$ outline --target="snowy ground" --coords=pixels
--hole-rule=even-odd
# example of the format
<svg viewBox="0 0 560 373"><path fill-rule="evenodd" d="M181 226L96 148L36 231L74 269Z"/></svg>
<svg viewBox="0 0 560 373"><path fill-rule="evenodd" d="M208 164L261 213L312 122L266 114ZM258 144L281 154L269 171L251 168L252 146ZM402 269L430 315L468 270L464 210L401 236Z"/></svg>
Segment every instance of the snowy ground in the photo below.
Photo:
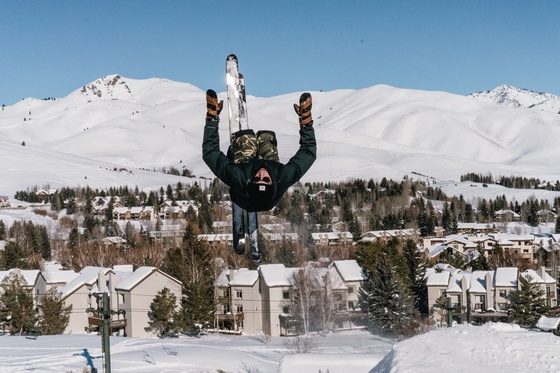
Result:
<svg viewBox="0 0 560 373"><path fill-rule="evenodd" d="M483 326L460 325L450 329L439 329L395 344L364 331L356 331L331 334L324 337L317 336L318 347L313 354L290 355L290 351L284 344L287 338L272 338L266 343L258 336L234 336L210 335L199 338L155 339L142 339L115 337L111 338L111 352L112 372L198 372L211 372L220 369L226 372L278 372L282 360L282 372L324 372L328 369L330 373L346 372L391 373L429 373L437 371L491 373L541 372L560 372L560 338L548 333L526 331L516 326L507 324L488 324ZM102 372L101 337L93 335L65 335L61 336L41 336L36 340L20 337L0 336L0 372L81 372L88 364ZM365 371L354 367L353 362L363 365L364 361L369 365Z"/></svg>
<svg viewBox="0 0 560 373"><path fill-rule="evenodd" d="M238 372L267 373L277 372L282 357L292 352L284 345L286 338L275 337L266 343L259 336L242 336L208 335L200 338L184 337L173 339L143 339L116 337L111 337L111 371L115 373L124 372L158 373L167 372L211 372L220 369L226 372ZM81 372L88 363L102 372L103 364L101 354L101 337L96 335L64 335L62 336L41 336L34 340L18 336L0 336L0 373L33 371L40 372ZM374 366L391 350L392 342L372 335L364 331L353 331L315 337L319 347L313 352L323 354L366 354L370 361L370 369ZM284 371L292 371L290 363L284 365ZM296 369L302 373L306 370ZM329 367L325 366L323 372Z"/></svg>

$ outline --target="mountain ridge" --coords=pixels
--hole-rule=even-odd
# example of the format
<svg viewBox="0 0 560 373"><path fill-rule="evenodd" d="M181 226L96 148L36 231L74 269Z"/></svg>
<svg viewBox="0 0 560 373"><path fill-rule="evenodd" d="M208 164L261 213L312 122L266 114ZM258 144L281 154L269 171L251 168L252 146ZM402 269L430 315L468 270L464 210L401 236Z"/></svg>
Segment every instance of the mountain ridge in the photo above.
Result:
<svg viewBox="0 0 560 373"><path fill-rule="evenodd" d="M302 181L336 181L357 178L365 179L386 177L397 179L416 173L430 176L436 179L457 180L463 173L474 172L538 177L542 179L560 179L560 172L554 162L560 155L555 145L560 141L560 115L543 108L553 108L559 97L547 94L539 95L507 86L475 95L463 96L443 92L402 89L384 85L377 85L365 89L313 92L315 126L318 142L318 160ZM55 186L71 186L89 184L93 187L126 184L147 188L159 182L164 185L186 179L150 171L171 168L191 170L198 181L214 177L200 157L205 108L204 91L192 85L159 78L136 80L113 74L96 80L59 99L51 100L26 99L0 111L0 130L3 134L0 146L4 166L0 166L0 194L47 183ZM277 132L281 161L285 162L298 148L297 117L292 108L301 91L269 98L248 96L249 122L254 130L273 129ZM228 145L227 114L223 110L220 127L221 147L225 153ZM40 177L33 183L31 175L21 176L25 169L41 170ZM46 154L56 154L62 167L55 167ZM26 143L27 157L19 155L21 143ZM128 169L126 176L107 170ZM42 156L31 156L30 149L44 152ZM83 167L88 175L75 175ZM81 165L79 160L87 160L88 167ZM496 97L508 98L496 103ZM225 92L218 96L225 101Z"/></svg>

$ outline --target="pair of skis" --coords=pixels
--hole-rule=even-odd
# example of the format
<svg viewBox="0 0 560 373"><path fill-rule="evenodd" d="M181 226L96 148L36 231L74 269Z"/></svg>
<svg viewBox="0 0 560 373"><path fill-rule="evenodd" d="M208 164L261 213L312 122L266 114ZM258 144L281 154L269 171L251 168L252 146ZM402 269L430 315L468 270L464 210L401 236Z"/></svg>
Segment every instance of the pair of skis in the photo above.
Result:
<svg viewBox="0 0 560 373"><path fill-rule="evenodd" d="M249 129L248 122L244 77L239 71L238 66L238 61L236 55L230 54L226 60L226 77L230 142L233 143L234 133L241 130ZM262 260L261 255L258 249L257 236L258 221L256 212L246 212L243 208L232 202L233 228L233 243L235 252L240 255L244 254L248 242L249 245L249 253L252 261L256 264L260 264Z"/></svg>

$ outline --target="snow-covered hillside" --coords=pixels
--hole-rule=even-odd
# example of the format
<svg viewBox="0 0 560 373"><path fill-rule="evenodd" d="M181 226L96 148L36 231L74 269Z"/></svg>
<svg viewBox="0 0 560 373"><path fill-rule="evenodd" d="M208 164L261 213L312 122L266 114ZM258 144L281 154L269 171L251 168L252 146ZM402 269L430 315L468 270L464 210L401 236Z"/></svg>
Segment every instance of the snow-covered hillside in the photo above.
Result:
<svg viewBox="0 0 560 373"><path fill-rule="evenodd" d="M318 160L302 181L329 181L388 177L394 179L421 174L440 180L458 180L460 175L471 172L527 176L550 180L560 179L557 161L560 157L560 115L550 112L486 102L481 96L465 97L442 92L408 90L379 85L364 89L313 93L315 126L318 142ZM199 178L213 177L201 158L201 144L205 110L205 89L194 86L162 79L137 80L111 75L85 85L63 98L52 100L26 99L0 111L0 195L10 195L31 185L57 187L87 185L97 187L128 185L146 189L190 180L152 171L164 168L189 169ZM255 129L272 129L277 131L281 161L287 161L298 147L297 117L292 108L301 92L269 98L248 97L249 123ZM223 110L221 127L222 149L227 150L227 113ZM219 93L220 98L225 100L225 93Z"/></svg>
<svg viewBox="0 0 560 373"><path fill-rule="evenodd" d="M550 112L556 114L560 114L560 97L548 93L536 92L506 85L502 85L492 90L474 93L467 96L475 99L507 106L529 108L534 110Z"/></svg>

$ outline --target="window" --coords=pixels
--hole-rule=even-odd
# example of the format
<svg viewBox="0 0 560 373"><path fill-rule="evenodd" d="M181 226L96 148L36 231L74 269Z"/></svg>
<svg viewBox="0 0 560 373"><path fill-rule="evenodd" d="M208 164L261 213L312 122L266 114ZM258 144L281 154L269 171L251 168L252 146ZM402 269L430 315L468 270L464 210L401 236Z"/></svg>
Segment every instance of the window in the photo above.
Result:
<svg viewBox="0 0 560 373"><path fill-rule="evenodd" d="M458 310L459 310L461 306L460 295L452 295L450 296L451 302L451 307L455 308Z"/></svg>
<svg viewBox="0 0 560 373"><path fill-rule="evenodd" d="M355 310L354 302L353 301L349 301L348 304L348 309Z"/></svg>
<svg viewBox="0 0 560 373"><path fill-rule="evenodd" d="M230 313L231 311L230 306L229 304L225 304L223 307L224 309L224 313Z"/></svg>
<svg viewBox="0 0 560 373"><path fill-rule="evenodd" d="M348 288L348 292L349 294L354 293L354 288L353 286L349 286Z"/></svg>
<svg viewBox="0 0 560 373"><path fill-rule="evenodd" d="M242 299L243 297L242 290L237 290L236 293L237 298Z"/></svg>
<svg viewBox="0 0 560 373"><path fill-rule="evenodd" d="M224 289L226 290L222 290L222 296L225 298L229 298L229 289Z"/></svg>
<svg viewBox="0 0 560 373"><path fill-rule="evenodd" d="M120 294L121 296L121 303L124 304L125 302L125 295L124 294Z"/></svg>
<svg viewBox="0 0 560 373"><path fill-rule="evenodd" d="M283 299L289 299L289 291L285 290L283 292Z"/></svg>
<svg viewBox="0 0 560 373"><path fill-rule="evenodd" d="M504 299L507 298L507 290L500 290L499 293L499 297L504 298Z"/></svg>
<svg viewBox="0 0 560 373"><path fill-rule="evenodd" d="M289 307L283 307L283 311L281 311L285 314L289 314Z"/></svg>
<svg viewBox="0 0 560 373"><path fill-rule="evenodd" d="M242 313L243 311L243 305L237 305L237 311L238 313Z"/></svg>
<svg viewBox="0 0 560 373"><path fill-rule="evenodd" d="M483 295L475 295L474 298L474 310L480 311L484 311L486 307L485 306L485 296Z"/></svg>

